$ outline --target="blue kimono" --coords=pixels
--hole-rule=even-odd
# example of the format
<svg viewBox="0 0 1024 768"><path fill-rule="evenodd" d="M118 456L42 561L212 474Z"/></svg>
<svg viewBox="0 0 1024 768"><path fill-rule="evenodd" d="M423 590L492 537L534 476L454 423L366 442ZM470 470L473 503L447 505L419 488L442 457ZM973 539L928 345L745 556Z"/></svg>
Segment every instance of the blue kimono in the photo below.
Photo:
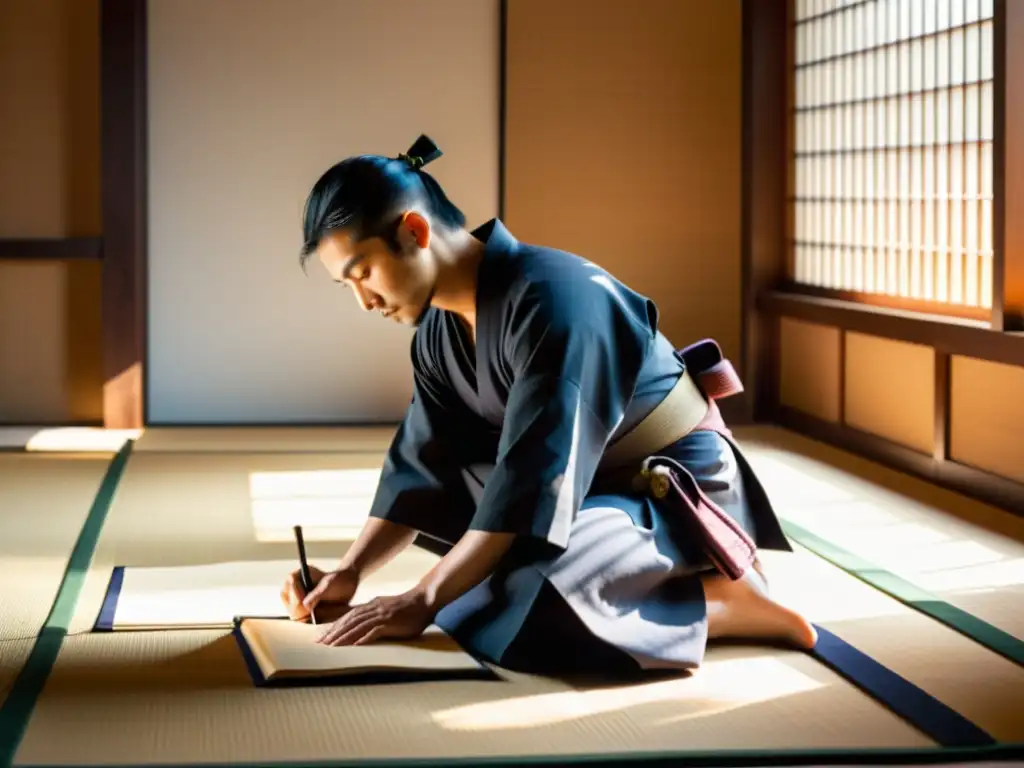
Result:
<svg viewBox="0 0 1024 768"><path fill-rule="evenodd" d="M456 315L433 308L427 312L412 344L414 395L386 458L371 514L420 531L419 543L442 554L468 530L516 533L516 543L493 575L440 611L435 621L473 654L507 668L539 673L616 673L658 668L688 669L701 663L707 638L705 602L698 573L711 567L699 544L678 531L664 505L632 489L601 490L599 464L607 444L636 425L667 395L684 369L684 362L657 328L657 307L597 266L571 253L517 242L497 219L473 232L486 245L478 276L475 344ZM790 548L762 489L734 443L713 431L695 431L657 452L682 464L706 495L740 525L760 548Z"/></svg>

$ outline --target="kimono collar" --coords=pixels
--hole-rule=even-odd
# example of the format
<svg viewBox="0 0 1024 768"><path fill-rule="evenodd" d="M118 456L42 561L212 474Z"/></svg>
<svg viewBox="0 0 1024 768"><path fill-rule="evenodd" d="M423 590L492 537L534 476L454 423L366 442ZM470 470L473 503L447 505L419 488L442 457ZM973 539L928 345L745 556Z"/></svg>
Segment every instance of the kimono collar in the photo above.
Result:
<svg viewBox="0 0 1024 768"><path fill-rule="evenodd" d="M494 218L472 231L473 236L484 243L486 255L511 252L519 244L516 239L498 218Z"/></svg>
<svg viewBox="0 0 1024 768"><path fill-rule="evenodd" d="M502 318L505 306L503 292L509 283L509 269L518 245L517 241L499 219L494 218L474 230L472 235L484 243L484 255L479 267L476 291L476 339L474 356L477 398L477 412L497 430L501 429L509 387L508 376L502 363Z"/></svg>

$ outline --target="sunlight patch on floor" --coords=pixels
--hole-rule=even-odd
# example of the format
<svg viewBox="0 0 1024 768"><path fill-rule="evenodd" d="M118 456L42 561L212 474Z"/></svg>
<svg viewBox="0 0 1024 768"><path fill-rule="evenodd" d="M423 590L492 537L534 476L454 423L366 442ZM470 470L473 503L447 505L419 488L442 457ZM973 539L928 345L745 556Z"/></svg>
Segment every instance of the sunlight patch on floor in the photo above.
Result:
<svg viewBox="0 0 1024 768"><path fill-rule="evenodd" d="M901 603L849 576L844 572L798 546L793 553L763 551L760 556L773 598L784 605L799 612L812 621L822 624L897 616L907 610Z"/></svg>
<svg viewBox="0 0 1024 768"><path fill-rule="evenodd" d="M472 704L433 712L431 717L438 725L453 731L529 729L601 715L649 704L676 703L682 712L666 722L674 722L717 714L754 704L821 688L823 684L776 658L766 657L710 660L692 676L683 676L665 681L593 690L568 690Z"/></svg>
<svg viewBox="0 0 1024 768"><path fill-rule="evenodd" d="M249 477L250 493L254 498L347 497L373 495L380 478L380 469L361 469L274 471L252 472Z"/></svg>
<svg viewBox="0 0 1024 768"><path fill-rule="evenodd" d="M783 517L881 567L902 576L925 590L954 593L967 589L1024 585L1024 557L1011 557L989 545L967 538L959 538L959 532L951 527L903 520L874 502L864 501L827 508L786 507Z"/></svg>
<svg viewBox="0 0 1024 768"><path fill-rule="evenodd" d="M126 441L136 439L141 435L143 430L120 430L84 427L42 428L25 437L25 450L32 452L118 452Z"/></svg>
<svg viewBox="0 0 1024 768"><path fill-rule="evenodd" d="M306 541L346 541L356 537L367 519L380 476L380 469L345 469L341 470L278 471L251 472L249 476L251 508L256 539L260 542L294 541L293 526L301 524Z"/></svg>
<svg viewBox="0 0 1024 768"><path fill-rule="evenodd" d="M857 495L840 483L827 481L819 474L810 473L804 467L795 467L787 462L788 454L780 453L778 459L770 452L758 446L755 453L749 457L753 466L766 490L772 498L780 497L791 503L830 505L857 500Z"/></svg>
<svg viewBox="0 0 1024 768"><path fill-rule="evenodd" d="M1024 595L1024 543L1013 532L1020 528L1003 519L997 531L965 514L968 504L954 511L925 501L908 491L903 493L811 455L817 446L810 442L789 448L793 436L781 432L778 436L746 440L750 460L782 518L793 523L876 566L905 579L923 591L951 601L1001 590L1008 607ZM967 610L982 610L985 620L1004 623L1009 631L1017 623L994 601L983 604L971 602L960 605ZM979 502L978 520L988 520Z"/></svg>
<svg viewBox="0 0 1024 768"><path fill-rule="evenodd" d="M915 580L922 588L932 591L958 594L975 593L1024 585L1024 557L991 563L984 563L969 567L937 571L916 576Z"/></svg>

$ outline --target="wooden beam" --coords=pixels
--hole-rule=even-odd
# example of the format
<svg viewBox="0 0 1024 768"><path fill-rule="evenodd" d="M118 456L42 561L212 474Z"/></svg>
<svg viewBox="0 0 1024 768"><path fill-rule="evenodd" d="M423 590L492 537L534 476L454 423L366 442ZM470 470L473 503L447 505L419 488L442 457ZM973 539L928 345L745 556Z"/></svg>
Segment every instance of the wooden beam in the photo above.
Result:
<svg viewBox="0 0 1024 768"><path fill-rule="evenodd" d="M951 354L941 351L934 351L934 380L933 384L934 410L933 416L934 428L933 459L939 463L949 459L950 434L951 382Z"/></svg>
<svg viewBox="0 0 1024 768"><path fill-rule="evenodd" d="M994 240L994 303L993 324L995 328L1015 332L1024 331L1024 217L1020 216L1024 208L1024 47L1019 43L1024 37L1024 4L1017 0L996 0L994 7L994 65L995 85L993 111L994 125L994 208L993 212ZM1017 45L1008 45L1009 41L1017 41Z"/></svg>
<svg viewBox="0 0 1024 768"><path fill-rule="evenodd" d="M846 383L847 375L847 331L840 328L838 342L838 365L839 369L838 392L838 422L845 425L847 416L846 411L847 389Z"/></svg>
<svg viewBox="0 0 1024 768"><path fill-rule="evenodd" d="M759 303L762 311L780 317L789 317L890 339L931 346L940 352L952 355L962 355L991 361L1024 366L1024 333L1007 333L994 330L982 321L939 316L933 317L906 311L865 305L822 297L778 291L771 291L762 295Z"/></svg>
<svg viewBox="0 0 1024 768"><path fill-rule="evenodd" d="M146 131L146 0L101 0L102 202L104 244L103 277L104 424L111 428L140 428L145 424L145 282L147 258Z"/></svg>
<svg viewBox="0 0 1024 768"><path fill-rule="evenodd" d="M758 296L783 281L787 271L787 211L790 144L789 106L792 101L790 67L792 56L788 31L791 16L790 2L765 2L761 0L742 0L742 181L741 236L742 240L741 295L743 317L740 371L746 390L745 411L749 420L763 420L771 414L778 390L778 319L759 308Z"/></svg>
<svg viewBox="0 0 1024 768"><path fill-rule="evenodd" d="M0 239L0 260L49 260L53 261L72 260L96 260L102 258L102 239L97 237L74 237L64 238Z"/></svg>
<svg viewBox="0 0 1024 768"><path fill-rule="evenodd" d="M507 93L508 71L508 0L500 0L499 19L499 79L498 130L499 134L498 147L498 206L497 217L503 221L505 217L507 176L506 154L507 140Z"/></svg>

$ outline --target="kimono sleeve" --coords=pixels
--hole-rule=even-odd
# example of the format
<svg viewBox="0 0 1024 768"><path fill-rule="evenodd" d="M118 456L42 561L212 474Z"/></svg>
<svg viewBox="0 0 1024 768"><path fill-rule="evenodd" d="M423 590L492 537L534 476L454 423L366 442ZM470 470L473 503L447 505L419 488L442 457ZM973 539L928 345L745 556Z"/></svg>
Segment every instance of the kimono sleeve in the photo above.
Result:
<svg viewBox="0 0 1024 768"><path fill-rule="evenodd" d="M656 338L656 312L653 303L610 281L592 277L581 280L529 284L515 303L505 343L505 356L514 378L508 398L496 466L487 483L469 529L517 534L563 549L567 546L570 528L594 478L607 443L622 420L648 352Z"/></svg>
<svg viewBox="0 0 1024 768"><path fill-rule="evenodd" d="M457 453L458 438L452 431L452 423L457 421L454 408L444 397L443 391L414 356L413 396L383 462L380 480L369 512L371 516L407 526L452 544L463 534L473 511L473 502L465 483Z"/></svg>

